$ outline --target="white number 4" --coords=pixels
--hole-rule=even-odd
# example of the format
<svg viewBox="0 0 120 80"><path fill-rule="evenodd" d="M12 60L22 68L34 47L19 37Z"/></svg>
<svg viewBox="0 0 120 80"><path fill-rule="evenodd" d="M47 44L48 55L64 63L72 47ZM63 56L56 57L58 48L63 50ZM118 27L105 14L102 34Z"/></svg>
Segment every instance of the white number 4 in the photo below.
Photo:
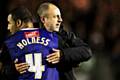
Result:
<svg viewBox="0 0 120 80"><path fill-rule="evenodd" d="M35 72L35 79L41 79L42 75L42 72L45 71L45 67L46 66L42 65L42 57L41 53L34 53L34 55L30 54L26 54L25 57L26 61L29 65L30 66L28 70L30 72ZM34 59L35 60L33 60L33 59ZM34 61L34 64L33 62Z"/></svg>

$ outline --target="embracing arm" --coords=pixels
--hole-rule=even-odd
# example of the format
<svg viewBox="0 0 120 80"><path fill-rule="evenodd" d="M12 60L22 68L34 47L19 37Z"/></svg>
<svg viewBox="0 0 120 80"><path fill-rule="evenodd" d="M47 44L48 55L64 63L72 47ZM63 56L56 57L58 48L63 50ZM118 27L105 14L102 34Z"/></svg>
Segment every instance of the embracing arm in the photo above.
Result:
<svg viewBox="0 0 120 80"><path fill-rule="evenodd" d="M60 63L58 64L67 65L69 66L70 65L74 66L79 64L81 62L89 60L91 58L92 54L91 50L86 43L84 43L81 39L76 37L73 33L69 33L63 32L63 35L60 35L59 38L59 49L55 49L52 51L55 51L47 56L47 61L53 64Z"/></svg>
<svg viewBox="0 0 120 80"><path fill-rule="evenodd" d="M63 44L63 46L67 44L69 46L62 48L62 45L61 47L60 51L61 49L61 56L62 54L60 61L60 63L63 63L67 65L75 65L80 63L81 62L89 60L91 58L92 54L91 50L86 43L84 43L81 39L77 37L72 33L71 32L69 33L65 33L67 34L66 37L68 38L64 39L67 41Z"/></svg>

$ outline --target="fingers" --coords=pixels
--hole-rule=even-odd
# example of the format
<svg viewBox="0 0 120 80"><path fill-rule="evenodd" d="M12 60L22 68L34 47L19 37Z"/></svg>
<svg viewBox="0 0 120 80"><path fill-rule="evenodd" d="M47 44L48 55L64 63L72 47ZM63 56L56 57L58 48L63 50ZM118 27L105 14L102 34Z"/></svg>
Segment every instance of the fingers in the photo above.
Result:
<svg viewBox="0 0 120 80"><path fill-rule="evenodd" d="M60 50L56 49L53 49L54 53L48 55L46 60L51 63L54 64L58 63L60 59Z"/></svg>
<svg viewBox="0 0 120 80"><path fill-rule="evenodd" d="M53 56L51 56L46 59L47 61L53 63L53 64L58 63L60 58L55 55Z"/></svg>
<svg viewBox="0 0 120 80"><path fill-rule="evenodd" d="M56 60L51 63L54 64L55 64L59 62L59 60Z"/></svg>
<svg viewBox="0 0 120 80"><path fill-rule="evenodd" d="M52 58L57 57L58 57L58 54L57 53L54 53L47 55L47 59L48 58L54 57Z"/></svg>
<svg viewBox="0 0 120 80"><path fill-rule="evenodd" d="M26 70L24 70L19 73L22 74L26 72Z"/></svg>
<svg viewBox="0 0 120 80"><path fill-rule="evenodd" d="M54 49L51 49L55 52L59 51L59 49L52 48Z"/></svg>
<svg viewBox="0 0 120 80"><path fill-rule="evenodd" d="M15 63L19 62L18 61L17 57L14 62Z"/></svg>
<svg viewBox="0 0 120 80"><path fill-rule="evenodd" d="M17 63L18 61L18 59L17 59L14 61L16 70L21 74L25 73L26 71L29 67L30 66L26 63Z"/></svg>
<svg viewBox="0 0 120 80"><path fill-rule="evenodd" d="M54 53L47 55L47 58L54 57L52 58L56 57L60 57L60 50L56 49L53 48Z"/></svg>
<svg viewBox="0 0 120 80"><path fill-rule="evenodd" d="M16 70L20 73L26 72L26 71L29 67L30 66L26 63L18 63L20 64L15 64L15 66Z"/></svg>

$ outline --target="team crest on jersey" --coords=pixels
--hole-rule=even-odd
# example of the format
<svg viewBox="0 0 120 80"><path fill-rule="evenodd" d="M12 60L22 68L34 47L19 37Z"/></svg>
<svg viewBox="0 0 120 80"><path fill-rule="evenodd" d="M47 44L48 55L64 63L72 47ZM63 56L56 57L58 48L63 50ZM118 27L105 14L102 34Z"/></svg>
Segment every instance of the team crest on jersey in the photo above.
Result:
<svg viewBox="0 0 120 80"><path fill-rule="evenodd" d="M33 31L31 32L24 32L25 38L29 38L41 36L40 35L38 31Z"/></svg>

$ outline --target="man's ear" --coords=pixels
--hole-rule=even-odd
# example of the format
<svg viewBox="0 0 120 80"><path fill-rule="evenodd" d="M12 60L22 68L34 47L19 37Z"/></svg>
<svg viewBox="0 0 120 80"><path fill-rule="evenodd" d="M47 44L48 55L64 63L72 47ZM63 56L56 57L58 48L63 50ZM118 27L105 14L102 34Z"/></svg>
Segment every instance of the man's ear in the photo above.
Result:
<svg viewBox="0 0 120 80"><path fill-rule="evenodd" d="M22 21L19 19L17 20L16 21L16 26L19 27L22 25Z"/></svg>
<svg viewBox="0 0 120 80"><path fill-rule="evenodd" d="M45 18L44 17L40 17L41 22L44 23L45 22Z"/></svg>

